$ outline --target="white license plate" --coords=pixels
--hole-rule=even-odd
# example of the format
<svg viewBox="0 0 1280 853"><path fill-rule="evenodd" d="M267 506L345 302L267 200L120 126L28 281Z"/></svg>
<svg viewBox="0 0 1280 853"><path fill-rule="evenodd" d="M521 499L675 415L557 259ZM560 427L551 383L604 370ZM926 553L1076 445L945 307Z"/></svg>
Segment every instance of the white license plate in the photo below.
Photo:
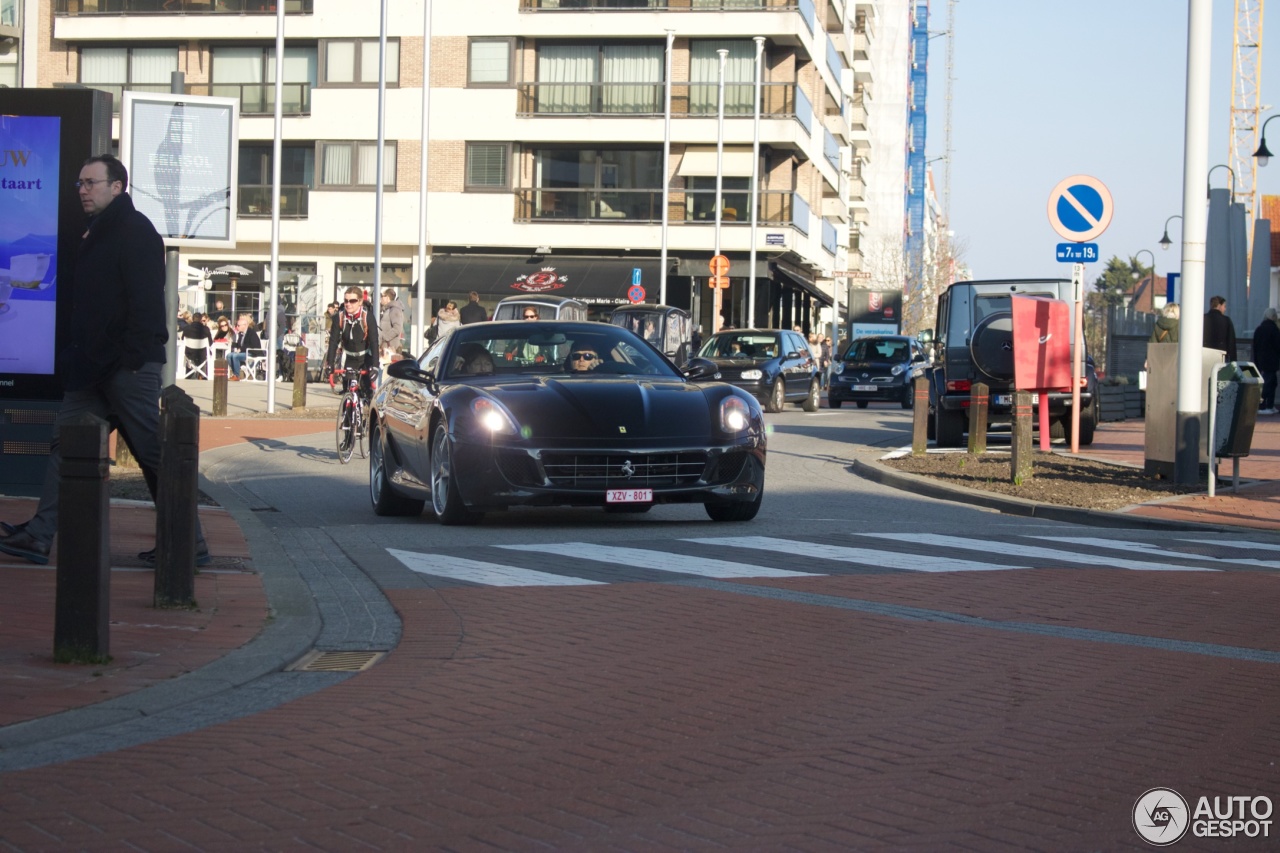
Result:
<svg viewBox="0 0 1280 853"><path fill-rule="evenodd" d="M873 385L853 385L851 389L856 392L873 392L877 391L877 387Z"/></svg>
<svg viewBox="0 0 1280 853"><path fill-rule="evenodd" d="M649 503L653 501L653 493L652 489L619 489L606 491L606 503Z"/></svg>
<svg viewBox="0 0 1280 853"><path fill-rule="evenodd" d="M1004 394L999 395L994 395L992 399L995 405L1006 406L1012 405L1012 395ZM1038 404L1039 402L1039 394L1032 394L1031 396L1033 405Z"/></svg>

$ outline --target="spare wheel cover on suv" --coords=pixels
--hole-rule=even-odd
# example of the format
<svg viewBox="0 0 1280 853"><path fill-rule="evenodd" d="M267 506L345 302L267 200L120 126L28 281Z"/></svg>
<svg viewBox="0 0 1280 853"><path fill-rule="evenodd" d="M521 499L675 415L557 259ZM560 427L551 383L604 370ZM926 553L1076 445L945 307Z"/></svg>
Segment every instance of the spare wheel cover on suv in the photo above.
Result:
<svg viewBox="0 0 1280 853"><path fill-rule="evenodd" d="M975 328L970 341L970 351L973 363L977 369L991 379L1001 382L1011 382L1014 377L1014 359L1011 311L1000 311L984 317Z"/></svg>

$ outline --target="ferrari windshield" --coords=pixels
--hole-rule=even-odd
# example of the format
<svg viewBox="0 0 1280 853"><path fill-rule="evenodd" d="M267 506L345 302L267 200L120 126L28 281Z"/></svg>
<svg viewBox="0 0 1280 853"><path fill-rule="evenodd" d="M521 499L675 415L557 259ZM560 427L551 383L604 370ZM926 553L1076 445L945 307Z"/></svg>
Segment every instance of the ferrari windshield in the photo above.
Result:
<svg viewBox="0 0 1280 853"><path fill-rule="evenodd" d="M679 377L672 365L651 347L623 328L595 322L547 322L531 321L481 323L458 327L450 336L441 379L448 380L485 376L558 375L574 378L608 375L639 375Z"/></svg>

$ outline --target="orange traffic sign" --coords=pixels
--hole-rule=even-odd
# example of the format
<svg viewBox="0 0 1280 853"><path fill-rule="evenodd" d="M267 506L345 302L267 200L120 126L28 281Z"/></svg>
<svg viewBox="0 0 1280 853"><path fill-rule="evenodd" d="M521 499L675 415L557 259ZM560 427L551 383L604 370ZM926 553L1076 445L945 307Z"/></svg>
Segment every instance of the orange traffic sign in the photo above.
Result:
<svg viewBox="0 0 1280 853"><path fill-rule="evenodd" d="M728 276L725 276L713 276L709 278L709 286L713 289L718 288L727 289L730 285L730 280Z"/></svg>
<svg viewBox="0 0 1280 853"><path fill-rule="evenodd" d="M720 254L713 257L709 263L709 268L712 274L716 276L726 276L730 269L730 260L725 256Z"/></svg>

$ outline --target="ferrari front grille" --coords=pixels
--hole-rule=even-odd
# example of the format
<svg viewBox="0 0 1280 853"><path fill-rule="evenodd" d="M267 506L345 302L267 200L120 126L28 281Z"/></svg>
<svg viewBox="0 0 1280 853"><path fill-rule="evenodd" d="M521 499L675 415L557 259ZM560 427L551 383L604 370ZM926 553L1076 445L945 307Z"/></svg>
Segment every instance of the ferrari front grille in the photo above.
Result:
<svg viewBox="0 0 1280 853"><path fill-rule="evenodd" d="M550 484L557 487L591 489L668 487L699 483L707 466L708 454L703 451L682 452L625 453L621 452L597 453L573 453L551 452L542 454L542 465Z"/></svg>

